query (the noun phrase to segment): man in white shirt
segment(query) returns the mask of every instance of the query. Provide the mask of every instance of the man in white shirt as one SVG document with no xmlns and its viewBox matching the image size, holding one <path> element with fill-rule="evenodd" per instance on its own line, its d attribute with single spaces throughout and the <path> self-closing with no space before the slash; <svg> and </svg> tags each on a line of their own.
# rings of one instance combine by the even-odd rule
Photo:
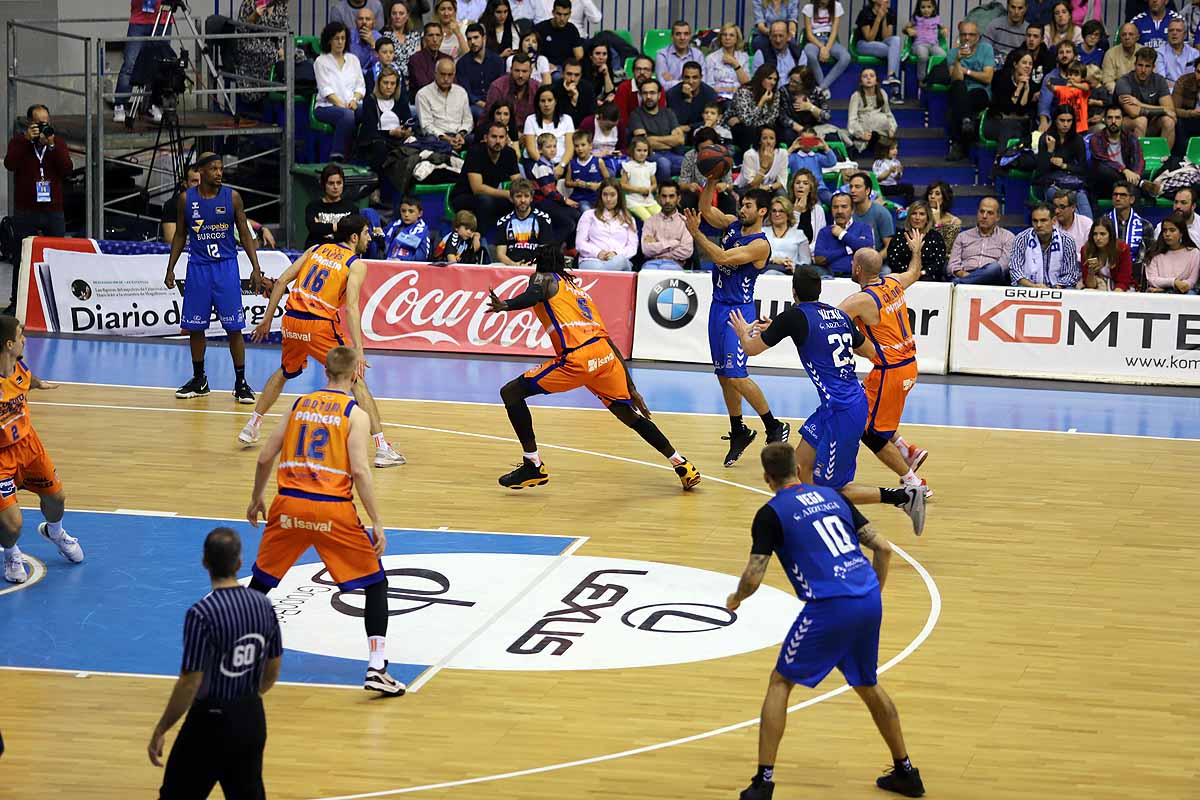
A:
<svg viewBox="0 0 1200 800">
<path fill-rule="evenodd" d="M 1167 43 L 1156 48 L 1158 56 L 1154 70 L 1167 79 L 1169 87 L 1173 89 L 1176 80 L 1190 72 L 1193 61 L 1200 56 L 1200 51 L 1186 42 L 1186 27 L 1183 19 L 1177 18 L 1170 21 L 1167 28 Z"/>
<path fill-rule="evenodd" d="M 1081 247 L 1087 242 L 1093 222 L 1091 218 L 1078 213 L 1076 204 L 1077 200 L 1076 191 L 1063 190 L 1056 193 L 1052 201 L 1055 220 L 1054 228 L 1067 234 L 1071 240 Z"/>
<path fill-rule="evenodd" d="M 671 30 L 672 45 L 659 51 L 655 57 L 656 73 L 664 91 L 668 91 L 681 82 L 684 65 L 692 61 L 703 63 L 704 55 L 692 42 L 692 31 L 689 23 L 683 19 L 673 23 Z"/>
<path fill-rule="evenodd" d="M 1197 190 L 1191 186 L 1186 186 L 1176 191 L 1174 198 L 1173 212 L 1184 215 L 1187 224 L 1188 231 L 1194 243 L 1200 246 L 1200 215 L 1196 215 L 1196 198 Z M 1161 222 L 1155 229 L 1155 238 L 1157 239 L 1161 232 Z"/>
<path fill-rule="evenodd" d="M 602 12 L 595 0 L 573 0 L 571 12 L 570 22 L 575 25 L 581 34 L 586 38 L 591 36 L 593 26 L 599 31 L 602 18 Z"/>
<path fill-rule="evenodd" d="M 512 17 L 514 21 L 528 19 L 534 24 L 551 19 L 551 9 L 550 0 L 509 0 Z"/>
<path fill-rule="evenodd" d="M 683 214 L 678 211 L 679 189 L 675 183 L 667 182 L 658 185 L 658 198 L 661 211 L 651 216 L 644 224 L 642 236 L 642 251 L 646 258 L 643 269 L 650 270 L 684 270 L 693 255 L 694 242 L 687 230 Z"/>
<path fill-rule="evenodd" d="M 435 82 L 420 89 L 416 94 L 417 113 L 423 132 L 428 135 L 433 135 L 446 142 L 456 151 L 460 151 L 465 147 L 468 133 L 474 126 L 468 96 L 465 89 L 455 83 L 456 70 L 454 61 L 446 55 L 437 61 L 435 69 Z"/>
</svg>

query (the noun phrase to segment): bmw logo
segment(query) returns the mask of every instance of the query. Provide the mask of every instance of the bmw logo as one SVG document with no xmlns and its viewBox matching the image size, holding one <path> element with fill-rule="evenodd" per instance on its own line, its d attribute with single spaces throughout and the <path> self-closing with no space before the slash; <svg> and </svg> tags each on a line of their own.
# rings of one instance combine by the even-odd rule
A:
<svg viewBox="0 0 1200 800">
<path fill-rule="evenodd" d="M 670 278 L 660 282 L 651 289 L 648 299 L 648 309 L 652 318 L 661 326 L 670 329 L 677 329 L 686 326 L 693 318 L 697 312 L 698 304 L 696 293 L 692 286 L 681 278 Z"/>
</svg>

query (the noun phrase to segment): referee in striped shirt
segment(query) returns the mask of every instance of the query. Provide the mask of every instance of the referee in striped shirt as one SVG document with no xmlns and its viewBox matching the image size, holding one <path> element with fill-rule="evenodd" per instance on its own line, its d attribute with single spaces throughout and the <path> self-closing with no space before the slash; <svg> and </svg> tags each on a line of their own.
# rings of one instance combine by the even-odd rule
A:
<svg viewBox="0 0 1200 800">
<path fill-rule="evenodd" d="M 241 540 L 233 530 L 220 526 L 209 533 L 205 541 L 203 563 L 210 575 L 213 591 L 189 608 L 185 616 L 183 656 L 180 676 L 148 746 L 149 759 L 156 766 L 161 766 L 165 735 L 186 712 L 185 720 L 168 759 L 159 798 L 165 800 L 207 798 L 215 784 L 219 782 L 228 800 L 259 800 L 266 797 L 261 772 L 266 736 L 266 724 L 261 697 L 274 685 L 280 673 L 282 646 L 279 626 L 269 600 L 259 592 L 238 585 L 236 575 L 241 566 Z"/>
</svg>

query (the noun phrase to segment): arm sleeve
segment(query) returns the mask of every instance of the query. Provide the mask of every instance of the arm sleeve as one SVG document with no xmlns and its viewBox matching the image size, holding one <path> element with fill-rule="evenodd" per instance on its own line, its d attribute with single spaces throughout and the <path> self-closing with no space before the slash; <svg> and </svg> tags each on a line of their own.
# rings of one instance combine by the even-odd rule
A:
<svg viewBox="0 0 1200 800">
<path fill-rule="evenodd" d="M 869 520 L 861 513 L 853 503 L 846 499 L 846 502 L 849 507 L 855 531 L 861 530 L 869 524 Z"/>
<path fill-rule="evenodd" d="M 638 235 L 635 227 L 623 226 L 625 237 L 624 247 L 622 255 L 632 258 L 636 256 L 638 249 Z"/>
<path fill-rule="evenodd" d="M 761 334 L 762 341 L 769 347 L 773 347 L 785 338 L 792 338 L 797 346 L 802 345 L 806 340 L 808 333 L 808 323 L 807 318 L 801 310 L 791 307 L 773 319 L 770 325 Z"/>
<path fill-rule="evenodd" d="M 847 315 L 846 320 L 850 327 L 852 340 L 852 346 L 855 348 L 860 347 L 865 342 L 866 338 L 862 332 Z"/>
<path fill-rule="evenodd" d="M 659 232 L 659 226 L 655 221 L 657 217 L 653 216 L 643 224 L 643 233 L 642 250 L 644 255 L 648 258 L 653 259 L 670 249 L 670 243 L 661 241 L 658 237 Z M 646 235 L 654 236 L 656 241 L 650 242 L 645 242 Z"/>
<path fill-rule="evenodd" d="M 358 61 L 357 57 L 352 54 L 347 54 L 347 61 L 354 58 L 352 73 L 354 77 L 352 89 L 359 99 L 363 98 L 366 94 L 364 73 L 361 65 Z"/>
<path fill-rule="evenodd" d="M 756 514 L 752 524 L 752 554 L 770 556 L 782 542 L 783 536 L 782 526 L 776 512 L 768 505 L 763 505 Z"/>
<path fill-rule="evenodd" d="M 181 672 L 193 672 L 202 671 L 205 665 L 205 659 L 209 646 L 207 631 L 207 627 L 200 613 L 193 607 L 186 612 L 183 633 L 183 653 L 181 665 Z"/>
<path fill-rule="evenodd" d="M 323 100 L 332 95 L 336 95 L 336 83 L 332 56 L 326 54 L 314 60 L 314 74 L 318 89 L 318 98 Z M 350 98 L 338 98 L 345 102 Z"/>
<path fill-rule="evenodd" d="M 522 294 L 508 300 L 506 303 L 508 310 L 520 310 L 531 307 L 547 299 L 545 287 L 543 284 L 537 281 L 537 272 L 530 277 L 530 281 L 526 289 Z"/>
</svg>

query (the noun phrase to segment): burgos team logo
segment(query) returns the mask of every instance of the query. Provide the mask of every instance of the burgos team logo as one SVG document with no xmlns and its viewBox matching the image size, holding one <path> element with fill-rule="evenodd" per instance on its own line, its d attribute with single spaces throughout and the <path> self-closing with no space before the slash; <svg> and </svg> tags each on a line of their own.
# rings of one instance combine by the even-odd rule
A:
<svg viewBox="0 0 1200 800">
<path fill-rule="evenodd" d="M 684 280 L 679 278 L 669 278 L 658 283 L 649 292 L 648 307 L 651 317 L 660 325 L 669 329 L 677 329 L 686 326 L 695 316 L 698 306 L 698 300 L 694 288 Z"/>
</svg>

